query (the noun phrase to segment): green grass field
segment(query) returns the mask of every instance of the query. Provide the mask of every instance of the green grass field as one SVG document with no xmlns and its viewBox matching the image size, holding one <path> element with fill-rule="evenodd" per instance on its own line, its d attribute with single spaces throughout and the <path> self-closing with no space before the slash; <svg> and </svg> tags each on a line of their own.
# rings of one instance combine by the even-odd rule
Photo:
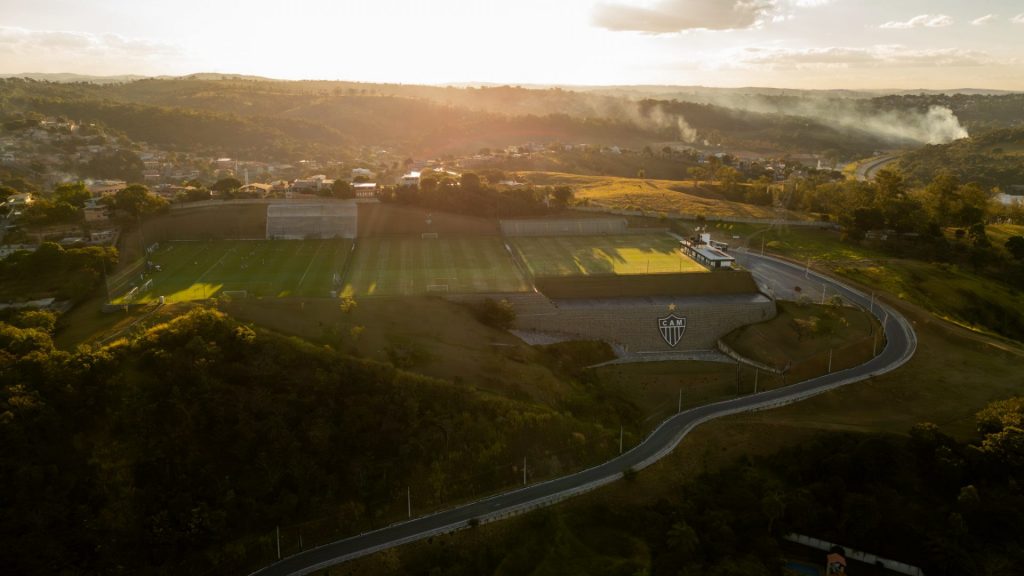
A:
<svg viewBox="0 0 1024 576">
<path fill-rule="evenodd" d="M 511 239 L 510 244 L 517 251 L 533 275 L 539 277 L 602 274 L 618 274 L 622 275 L 656 273 L 703 272 L 708 270 L 680 252 L 678 240 L 666 234 L 645 234 L 641 235 L 538 237 L 523 237 Z"/>
<path fill-rule="evenodd" d="M 145 276 L 153 281 L 152 287 L 136 296 L 134 302 L 143 303 L 153 301 L 163 295 L 169 303 L 216 297 L 226 291 L 245 290 L 250 297 L 286 297 L 290 296 L 325 297 L 338 288 L 333 283 L 334 275 L 341 272 L 352 245 L 350 240 L 265 240 L 259 241 L 170 242 L 162 244 L 149 259 L 161 269 Z M 139 280 L 133 279 L 112 295 L 115 303 L 124 302 L 127 289 Z"/>
<path fill-rule="evenodd" d="M 343 293 L 350 296 L 393 296 L 418 294 L 431 291 L 446 291 L 452 293 L 510 292 L 527 291 L 529 287 L 498 237 L 474 237 L 423 239 L 415 237 L 360 238 Z"/>
</svg>

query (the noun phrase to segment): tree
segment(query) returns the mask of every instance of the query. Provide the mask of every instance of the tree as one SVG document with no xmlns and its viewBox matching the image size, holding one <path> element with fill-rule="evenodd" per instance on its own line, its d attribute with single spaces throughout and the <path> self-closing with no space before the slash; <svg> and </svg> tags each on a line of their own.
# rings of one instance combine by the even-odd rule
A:
<svg viewBox="0 0 1024 576">
<path fill-rule="evenodd" d="M 82 216 L 81 210 L 65 202 L 59 201 L 55 202 L 44 198 L 35 201 L 24 210 L 21 217 L 23 222 L 27 224 L 40 226 L 52 224 L 71 223 L 78 221 Z"/>
<path fill-rule="evenodd" d="M 333 196 L 337 198 L 354 198 L 354 190 L 349 182 L 341 179 L 336 179 L 331 190 Z"/>
<path fill-rule="evenodd" d="M 702 167 L 697 166 L 687 168 L 687 173 L 690 178 L 694 180 L 695 186 L 699 187 L 701 185 L 701 181 L 707 177 L 707 171 Z"/>
<path fill-rule="evenodd" d="M 513 305 L 507 300 L 503 299 L 499 301 L 489 298 L 487 298 L 476 304 L 472 305 L 471 309 L 474 315 L 481 323 L 496 329 L 506 330 L 512 327 L 516 318 L 516 314 Z"/>
<path fill-rule="evenodd" d="M 469 193 L 476 193 L 480 192 L 481 186 L 480 176 L 472 172 L 464 172 L 460 178 L 460 185 L 463 190 Z"/>
<path fill-rule="evenodd" d="M 150 192 L 145 186 L 136 184 L 129 186 L 122 190 L 118 191 L 114 198 L 113 204 L 116 209 L 124 211 L 134 217 L 137 217 L 158 212 L 166 208 L 168 204 L 166 200 Z"/>
<path fill-rule="evenodd" d="M 959 183 L 957 176 L 949 170 L 942 170 L 926 187 L 924 193 L 926 199 L 925 204 L 932 218 L 942 226 L 947 226 L 953 222 L 953 212 L 955 208 L 956 194 Z"/>
<path fill-rule="evenodd" d="M 558 186 L 553 189 L 551 196 L 556 207 L 565 207 L 572 199 L 574 195 L 574 191 L 568 186 Z"/>
<path fill-rule="evenodd" d="M 82 169 L 87 176 L 105 179 L 120 179 L 129 182 L 142 180 L 145 166 L 140 158 L 133 151 L 122 149 L 110 153 L 98 155 L 85 164 Z"/>
<path fill-rule="evenodd" d="M 1019 260 L 1024 260 L 1024 236 L 1018 236 L 1011 236 L 1004 244 L 1005 248 L 1010 252 L 1014 259 Z"/>
<path fill-rule="evenodd" d="M 740 173 L 735 169 L 731 167 L 724 167 L 719 170 L 719 183 L 720 189 L 724 190 L 727 193 L 734 193 L 736 190 L 741 178 Z"/>
<path fill-rule="evenodd" d="M 87 201 L 91 199 L 91 195 L 82 182 L 61 184 L 56 187 L 54 191 L 54 199 L 58 202 L 63 202 L 78 208 L 82 208 Z"/>
<path fill-rule="evenodd" d="M 222 194 L 226 194 L 234 191 L 242 187 L 242 183 L 236 178 L 232 177 L 228 177 L 218 180 L 215 184 L 211 186 L 211 190 Z"/>
</svg>

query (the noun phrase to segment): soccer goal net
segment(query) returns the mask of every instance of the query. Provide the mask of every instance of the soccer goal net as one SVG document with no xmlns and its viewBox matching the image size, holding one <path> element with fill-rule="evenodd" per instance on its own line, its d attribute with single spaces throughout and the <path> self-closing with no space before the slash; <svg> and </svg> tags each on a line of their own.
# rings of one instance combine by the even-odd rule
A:
<svg viewBox="0 0 1024 576">
<path fill-rule="evenodd" d="M 426 232 L 421 234 L 421 239 L 438 239 L 438 233 L 436 232 Z"/>
</svg>

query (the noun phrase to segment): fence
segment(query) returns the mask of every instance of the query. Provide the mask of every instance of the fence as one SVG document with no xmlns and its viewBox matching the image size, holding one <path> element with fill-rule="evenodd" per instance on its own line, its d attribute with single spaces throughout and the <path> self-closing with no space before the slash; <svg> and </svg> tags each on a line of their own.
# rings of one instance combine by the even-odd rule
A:
<svg viewBox="0 0 1024 576">
<path fill-rule="evenodd" d="M 579 219 L 541 219 L 501 220 L 500 225 L 503 236 L 587 236 L 621 234 L 629 233 L 628 222 L 622 218 L 581 218 Z"/>
<path fill-rule="evenodd" d="M 106 280 L 106 284 L 108 299 L 108 303 L 116 301 L 124 296 L 134 288 L 142 286 L 144 281 L 143 276 L 146 267 L 147 257 L 141 257 L 122 268 L 118 273 L 107 276 Z"/>
</svg>

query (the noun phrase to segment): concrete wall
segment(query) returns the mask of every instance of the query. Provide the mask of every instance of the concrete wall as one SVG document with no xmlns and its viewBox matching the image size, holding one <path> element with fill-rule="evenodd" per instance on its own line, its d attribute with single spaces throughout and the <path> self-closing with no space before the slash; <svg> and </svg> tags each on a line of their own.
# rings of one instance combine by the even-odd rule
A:
<svg viewBox="0 0 1024 576">
<path fill-rule="evenodd" d="M 738 327 L 772 318 L 776 312 L 774 301 L 761 294 L 753 294 L 667 298 L 590 300 L 556 300 L 554 311 L 538 314 L 517 314 L 517 329 L 574 335 L 587 339 L 600 339 L 622 347 L 630 354 L 716 349 L 718 339 Z M 657 320 L 671 314 L 686 318 L 686 330 L 676 347 L 670 347 L 662 337 Z M 675 304 L 675 310 L 670 312 L 669 306 Z"/>
<path fill-rule="evenodd" d="M 701 296 L 751 294 L 759 290 L 750 272 L 737 270 L 722 270 L 713 273 L 703 272 L 624 275 L 608 274 L 595 274 L 580 276 L 537 277 L 534 281 L 538 290 L 554 300 L 573 299 L 612 299 L 625 298 Z"/>
</svg>

